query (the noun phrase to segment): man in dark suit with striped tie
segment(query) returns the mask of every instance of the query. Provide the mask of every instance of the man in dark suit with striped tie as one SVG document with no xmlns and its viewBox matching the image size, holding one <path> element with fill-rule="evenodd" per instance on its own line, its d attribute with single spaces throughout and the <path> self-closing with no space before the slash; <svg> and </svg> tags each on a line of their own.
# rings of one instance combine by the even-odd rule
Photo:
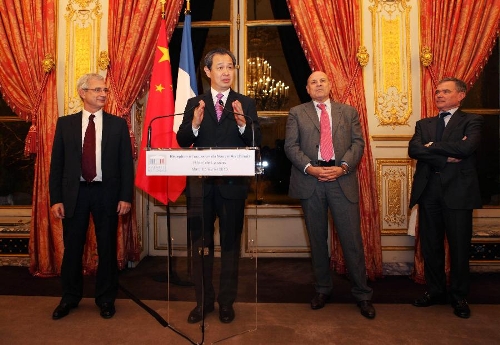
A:
<svg viewBox="0 0 500 345">
<path fill-rule="evenodd" d="M 245 202 L 248 192 L 248 178 L 239 176 L 226 176 L 201 178 L 191 175 L 187 180 L 186 194 L 187 198 L 189 229 L 192 237 L 193 273 L 197 304 L 188 317 L 188 323 L 195 323 L 201 321 L 205 315 L 214 310 L 215 292 L 212 281 L 214 257 L 214 221 L 219 217 L 219 225 L 221 252 L 221 268 L 219 290 L 217 301 L 219 305 L 219 320 L 224 323 L 231 323 L 235 316 L 233 305 L 237 294 L 238 274 L 241 234 L 243 229 Z M 204 60 L 205 65 L 204 70 L 210 80 L 211 88 L 203 94 L 188 100 L 184 117 L 177 134 L 177 141 L 181 147 L 215 147 L 224 148 L 260 146 L 261 136 L 255 101 L 231 89 L 235 74 L 236 59 L 230 50 L 218 48 L 207 53 Z M 205 256 L 202 262 L 201 255 Z"/>
<path fill-rule="evenodd" d="M 459 107 L 466 94 L 467 87 L 464 81 L 454 78 L 445 78 L 438 83 L 435 93 L 435 103 L 440 112 L 438 116 L 422 119 L 416 123 L 415 133 L 409 143 L 408 153 L 411 158 L 418 159 L 411 193 L 410 208 L 419 204 L 419 226 L 421 245 L 424 262 L 425 277 L 428 290 L 424 295 L 413 302 L 416 307 L 426 307 L 436 304 L 446 304 L 449 298 L 457 316 L 463 318 L 470 318 L 470 309 L 466 300 L 470 285 L 469 272 L 469 261 L 472 232 L 472 210 L 482 206 L 478 178 L 476 170 L 476 151 L 480 143 L 483 120 L 481 116 L 462 112 Z M 449 244 L 450 264 L 450 285 L 448 294 L 446 285 L 444 240 L 445 235 Z"/>
</svg>

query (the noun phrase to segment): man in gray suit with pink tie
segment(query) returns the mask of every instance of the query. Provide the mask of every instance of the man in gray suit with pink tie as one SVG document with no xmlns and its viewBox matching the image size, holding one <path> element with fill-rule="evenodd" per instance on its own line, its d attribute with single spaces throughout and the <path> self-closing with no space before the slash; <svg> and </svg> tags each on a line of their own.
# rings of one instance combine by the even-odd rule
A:
<svg viewBox="0 0 500 345">
<path fill-rule="evenodd" d="M 373 290 L 367 286 L 364 252 L 360 228 L 359 199 L 359 192 L 356 168 L 360 161 L 364 150 L 364 143 L 358 113 L 354 107 L 334 102 L 329 96 L 331 88 L 330 80 L 324 72 L 314 71 L 308 79 L 306 89 L 312 100 L 291 109 L 287 120 L 285 146 L 285 152 L 292 164 L 289 192 L 290 197 L 300 199 L 310 243 L 313 267 L 316 280 L 316 293 L 311 302 L 311 309 L 319 309 L 324 307 L 332 292 L 332 282 L 328 244 L 328 208 L 330 210 L 341 244 L 352 287 L 351 291 L 363 316 L 373 320 L 376 313 L 371 301 Z"/>
</svg>

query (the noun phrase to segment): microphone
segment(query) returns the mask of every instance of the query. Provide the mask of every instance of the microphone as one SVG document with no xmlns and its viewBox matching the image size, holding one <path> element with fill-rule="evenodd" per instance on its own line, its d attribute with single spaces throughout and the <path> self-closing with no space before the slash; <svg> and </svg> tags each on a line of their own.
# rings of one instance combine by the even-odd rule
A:
<svg viewBox="0 0 500 345">
<path fill-rule="evenodd" d="M 254 123 L 253 119 L 249 116 L 241 113 L 239 113 L 226 109 L 222 99 L 219 99 L 218 104 L 222 106 L 224 111 L 245 117 L 245 118 L 250 120 L 251 127 L 252 133 L 252 147 L 255 147 L 255 134 Z"/>
<path fill-rule="evenodd" d="M 152 124 L 155 120 L 163 118 L 165 118 L 182 115 L 191 111 L 199 105 L 200 104 L 196 104 L 189 109 L 188 110 L 181 113 L 171 114 L 158 116 L 154 118 L 150 121 L 148 126 L 147 143 L 146 149 L 149 150 L 151 149 L 151 142 L 152 128 Z"/>
</svg>

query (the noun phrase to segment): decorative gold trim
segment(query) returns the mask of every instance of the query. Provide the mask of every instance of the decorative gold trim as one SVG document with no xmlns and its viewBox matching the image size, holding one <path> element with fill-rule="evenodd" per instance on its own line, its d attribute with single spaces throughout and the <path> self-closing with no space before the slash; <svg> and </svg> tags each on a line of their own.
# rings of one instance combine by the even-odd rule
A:
<svg viewBox="0 0 500 345">
<path fill-rule="evenodd" d="M 374 87 L 375 114 L 381 126 L 391 126 L 393 130 L 397 126 L 407 126 L 412 112 L 412 97 L 410 36 L 410 13 L 411 7 L 407 4 L 410 0 L 369 0 L 374 4 L 368 8 L 372 14 L 372 30 Z"/>
<path fill-rule="evenodd" d="M 76 83 L 79 77 L 87 73 L 94 72 L 98 70 L 102 14 L 103 16 L 102 7 L 100 0 L 68 0 L 64 17 L 66 20 L 65 34 L 65 69 L 64 76 L 65 80 L 64 97 L 64 114 L 76 113 L 81 109 L 82 103 L 76 89 Z"/>
<path fill-rule="evenodd" d="M 98 59 L 97 64 L 100 70 L 107 70 L 108 67 L 110 62 L 109 56 L 107 51 L 101 51 Z"/>
<path fill-rule="evenodd" d="M 460 109 L 465 112 L 470 113 L 481 115 L 488 115 L 499 116 L 500 114 L 500 109 Z"/>
<path fill-rule="evenodd" d="M 490 265 L 495 266 L 500 265 L 500 261 L 494 260 L 480 260 L 472 259 L 468 261 L 471 263 L 469 264 L 476 266 L 485 266 Z"/>
<path fill-rule="evenodd" d="M 431 65 L 433 59 L 433 55 L 429 47 L 425 46 L 423 46 L 420 54 L 420 58 L 421 62 L 424 67 L 427 67 Z"/>
<path fill-rule="evenodd" d="M 378 193 L 378 199 L 380 214 L 381 235 L 407 235 L 409 215 L 409 202 L 412 179 L 412 159 L 387 159 L 381 158 L 376 160 L 376 174 Z"/>
<path fill-rule="evenodd" d="M 373 141 L 410 141 L 412 137 L 412 135 L 372 135 L 371 137 Z"/>
<path fill-rule="evenodd" d="M 51 54 L 47 53 L 42 61 L 42 63 L 43 69 L 45 73 L 49 73 L 51 70 L 55 68 L 56 64 L 55 65 L 55 60 L 53 56 Z"/>
<path fill-rule="evenodd" d="M 381 246 L 381 250 L 384 251 L 414 251 L 416 247 L 412 246 Z"/>
<path fill-rule="evenodd" d="M 365 46 L 361 46 L 358 48 L 358 52 L 356 55 L 358 61 L 361 66 L 361 67 L 365 67 L 368 64 L 369 60 L 369 55 Z"/>
<path fill-rule="evenodd" d="M 479 237 L 475 236 L 477 237 L 472 237 L 472 243 L 500 243 L 500 238 L 498 237 Z"/>
</svg>

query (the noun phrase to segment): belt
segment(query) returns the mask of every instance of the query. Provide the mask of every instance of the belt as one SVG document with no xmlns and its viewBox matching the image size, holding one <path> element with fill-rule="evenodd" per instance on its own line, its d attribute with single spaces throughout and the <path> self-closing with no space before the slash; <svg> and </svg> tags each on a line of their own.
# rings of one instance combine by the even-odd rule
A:
<svg viewBox="0 0 500 345">
<path fill-rule="evenodd" d="M 317 161 L 317 166 L 324 167 L 328 167 L 335 166 L 335 160 L 326 161 L 320 160 Z"/>
<path fill-rule="evenodd" d="M 85 181 L 80 181 L 80 185 L 89 186 L 97 186 L 102 184 L 102 181 L 93 181 L 89 182 Z"/>
</svg>

